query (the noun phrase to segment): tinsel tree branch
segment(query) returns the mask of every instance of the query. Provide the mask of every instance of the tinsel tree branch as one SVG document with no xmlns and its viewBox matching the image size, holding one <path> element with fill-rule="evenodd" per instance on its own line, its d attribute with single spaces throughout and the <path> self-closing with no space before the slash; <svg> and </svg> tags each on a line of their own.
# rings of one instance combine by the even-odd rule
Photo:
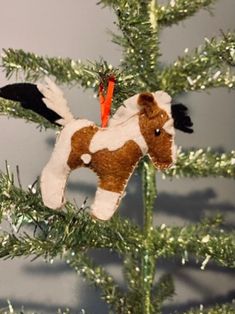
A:
<svg viewBox="0 0 235 314">
<path fill-rule="evenodd" d="M 125 259 L 124 266 L 124 271 L 125 277 L 129 285 L 128 299 L 131 304 L 133 304 L 133 308 L 135 308 L 136 313 L 142 313 L 142 305 L 138 300 L 143 299 L 141 287 L 141 281 L 140 274 L 141 268 L 139 260 L 130 255 Z M 158 282 L 154 284 L 151 288 L 151 300 L 154 311 L 154 313 L 161 313 L 162 303 L 173 296 L 175 291 L 172 277 L 168 274 L 163 274 L 158 281 Z"/>
<path fill-rule="evenodd" d="M 153 221 L 154 203 L 156 199 L 157 195 L 156 178 L 155 173 L 155 169 L 151 161 L 146 161 L 144 160 L 142 164 L 142 184 L 144 211 L 144 217 L 143 236 L 144 234 L 143 251 L 141 257 L 141 271 L 140 275 L 141 277 L 140 286 L 142 293 L 142 314 L 148 314 L 152 313 L 154 309 L 152 304 L 151 297 L 151 292 L 154 278 L 155 270 L 155 265 L 156 261 L 154 257 L 153 250 Z"/>
<path fill-rule="evenodd" d="M 153 308 L 155 309 L 156 313 L 161 313 L 162 303 L 164 301 L 173 297 L 175 290 L 173 279 L 171 275 L 169 274 L 163 274 L 153 288 L 152 291 Z"/>
<path fill-rule="evenodd" d="M 56 78 L 58 82 L 65 83 L 79 82 L 82 86 L 87 87 L 97 83 L 97 77 L 94 73 L 96 69 L 91 65 L 85 65 L 79 61 L 75 61 L 69 58 L 51 57 L 43 57 L 36 54 L 24 51 L 20 49 L 16 50 L 9 48 L 11 49 L 4 49 L 2 57 L 2 66 L 7 78 L 10 78 L 13 74 L 17 74 L 23 72 L 26 80 L 35 81 L 45 76 L 52 75 Z"/>
<path fill-rule="evenodd" d="M 178 152 L 177 161 L 175 165 L 171 168 L 163 172 L 163 179 L 167 176 L 176 178 L 187 177 L 195 178 L 196 177 L 206 177 L 210 176 L 231 178 L 235 179 L 235 150 L 228 153 L 218 153 L 214 152 L 209 149 L 204 150 L 202 149 L 197 149 L 199 150 L 181 151 Z"/>
<path fill-rule="evenodd" d="M 190 310 L 183 313 L 181 314 L 233 314 L 235 313 L 234 304 L 222 304 L 220 305 L 216 305 L 212 307 L 205 307 L 202 305 L 200 305 L 200 307 L 194 309 L 190 309 Z"/>
<path fill-rule="evenodd" d="M 137 252 L 141 249 L 142 245 L 141 242 L 137 243 L 134 238 L 130 242 L 125 238 L 125 242 L 121 242 L 127 231 L 122 233 L 123 232 L 118 231 L 116 236 L 112 233 L 112 229 L 106 227 L 104 232 L 101 226 L 98 227 L 90 224 L 89 217 L 78 216 L 71 221 L 69 225 L 66 225 L 67 221 L 60 221 L 55 215 L 51 214 L 49 221 L 45 219 L 46 226 L 44 226 L 42 221 L 37 220 L 37 215 L 28 215 L 13 217 L 8 213 L 5 214 L 9 216 L 16 222 L 13 224 L 14 230 L 18 230 L 23 224 L 28 216 L 28 222 L 31 218 L 31 223 L 26 223 L 39 229 L 40 233 L 31 235 L 27 233 L 17 233 L 1 232 L 0 237 L 0 258 L 13 258 L 17 256 L 25 256 L 34 255 L 36 258 L 41 256 L 47 259 L 58 255 L 59 257 L 66 250 L 70 250 L 78 252 L 79 250 L 82 252 L 89 248 L 106 248 L 114 250 L 120 253 L 129 252 L 132 247 L 137 247 Z M 60 229 L 55 231 L 55 227 L 50 227 L 47 231 L 48 225 L 48 224 L 53 222 Z M 66 233 L 63 235 L 58 232 L 63 231 Z M 113 228 L 116 227 L 116 223 L 113 223 Z M 76 230 L 77 226 L 81 229 Z M 73 237 L 82 237 L 76 239 Z M 96 237 L 98 233 L 100 237 Z"/>
<path fill-rule="evenodd" d="M 135 256 L 135 254 L 131 254 L 131 253 L 127 255 L 126 254 L 124 261 L 124 271 L 123 269 L 124 276 L 129 287 L 129 289 L 135 291 L 136 296 L 140 290 L 140 263 L 139 256 Z"/>
<path fill-rule="evenodd" d="M 10 215 L 11 226 L 14 232 L 1 232 L 0 239 L 0 258 L 11 258 L 18 256 L 42 256 L 48 260 L 56 256 L 64 256 L 65 252 L 71 252 L 66 254 L 66 260 L 77 270 L 81 267 L 83 275 L 98 285 L 100 280 L 104 290 L 104 297 L 107 302 L 110 296 L 113 307 L 121 309 L 122 304 L 126 309 L 136 303 L 136 296 L 141 297 L 136 289 L 131 289 L 126 300 L 110 294 L 112 288 L 119 293 L 111 279 L 105 275 L 101 268 L 95 268 L 83 259 L 83 255 L 88 248 L 95 247 L 115 250 L 122 254 L 133 254 L 135 260 L 140 253 L 145 251 L 145 240 L 136 227 L 126 220 L 116 218 L 105 224 L 94 221 L 84 212 L 79 212 L 71 205 L 67 204 L 67 212 L 57 212 L 44 207 L 37 192 L 32 190 L 25 192 L 14 185 L 12 174 L 0 175 L 0 219 Z M 152 245 L 148 249 L 150 255 L 157 257 L 181 256 L 182 260 L 187 259 L 189 255 L 204 259 L 202 265 L 203 269 L 210 258 L 225 266 L 234 267 L 234 261 L 235 247 L 233 234 L 228 234 L 217 228 L 222 219 L 218 218 L 214 221 L 204 221 L 203 223 L 182 228 L 170 228 L 162 226 L 152 232 Z M 18 230 L 25 225 L 33 225 L 38 228 L 38 232 L 32 236 Z M 139 272 L 135 268 L 136 272 L 134 276 Z M 124 311 L 118 313 L 129 313 Z"/>
<path fill-rule="evenodd" d="M 28 52 L 22 50 L 6 49 L 2 57 L 2 67 L 9 79 L 15 73 L 16 77 L 19 72 L 25 74 L 25 80 L 31 81 L 35 81 L 49 75 L 54 76 L 58 83 L 78 84 L 84 88 L 92 88 L 96 94 L 97 93 L 99 84 L 101 82 L 106 86 L 109 76 L 111 75 L 115 77 L 115 90 L 112 109 L 114 109 L 119 107 L 126 98 L 138 92 L 138 85 L 134 77 L 117 68 L 114 67 L 103 60 L 97 62 L 84 64 L 80 61 L 76 61 L 69 58 L 49 57 L 44 57 Z"/>
<path fill-rule="evenodd" d="M 221 222 L 221 217 L 218 217 L 213 220 L 206 220 L 198 224 L 181 227 L 168 227 L 164 225 L 158 227 L 155 231 L 154 239 L 156 254 L 163 257 L 178 256 L 182 258 L 182 262 L 185 263 L 190 255 L 194 256 L 198 259 L 203 259 L 201 266 L 203 270 L 210 259 L 211 259 L 223 266 L 234 268 L 235 266 L 234 260 L 235 250 L 235 233 L 231 232 L 227 233 L 222 229 L 218 227 Z"/>
<path fill-rule="evenodd" d="M 157 7 L 156 9 L 158 17 L 158 21 L 161 26 L 169 26 L 175 23 L 177 23 L 193 15 L 201 9 L 205 8 L 206 9 L 217 0 L 193 0 L 195 1 L 187 0 L 168 0 L 168 4 Z"/>
<path fill-rule="evenodd" d="M 11 257 L 32 254 L 39 256 L 41 255 L 45 257 L 59 255 L 65 250 L 83 251 L 89 248 L 109 248 L 121 253 L 129 253 L 134 246 L 137 255 L 142 246 L 142 236 L 139 228 L 127 220 L 121 219 L 117 217 L 105 224 L 101 222 L 91 219 L 89 215 L 82 210 L 78 210 L 71 204 L 66 205 L 67 212 L 55 211 L 51 210 L 43 205 L 39 192 L 26 191 L 15 185 L 12 176 L 9 172 L 6 175 L 0 172 L 0 221 L 5 217 L 10 217 L 14 229 L 18 229 L 25 224 L 32 224 L 36 227 L 40 227 L 40 232 L 38 236 L 21 233 L 17 234 L 10 234 L 4 231 L 0 235 L 0 257 Z"/>
<path fill-rule="evenodd" d="M 83 255 L 78 255 L 72 252 L 68 257 L 67 263 L 76 270 L 77 273 L 82 275 L 86 279 L 96 287 L 101 290 L 101 296 L 103 300 L 105 300 L 108 305 L 117 313 L 123 314 L 128 312 L 129 304 L 128 306 L 128 301 L 124 293 L 118 286 L 115 282 L 112 276 L 107 273 L 102 267 L 94 265 L 94 264 L 87 256 Z"/>
<path fill-rule="evenodd" d="M 132 0 L 130 1 L 119 1 L 111 3 L 112 6 L 117 16 L 117 25 L 123 35 L 117 35 L 113 34 L 113 41 L 123 47 L 123 55 L 124 57 L 121 63 L 122 68 L 125 70 L 125 73 L 136 81 L 139 87 L 138 91 L 142 90 L 151 89 L 155 82 L 155 74 L 157 70 L 158 62 L 159 50 L 157 37 L 158 29 L 157 19 L 154 19 L 153 14 L 154 16 L 153 8 L 155 5 L 155 0 L 139 1 Z M 103 2 L 107 4 L 107 0 Z"/>
<path fill-rule="evenodd" d="M 121 307 L 127 307 L 127 302 L 124 296 L 119 289 L 110 275 L 108 275 L 102 267 L 94 267 L 88 258 L 84 256 L 86 250 L 96 246 L 95 242 L 100 242 L 101 247 L 106 247 L 105 242 L 119 242 L 118 245 L 124 242 L 128 252 L 133 242 L 129 243 L 125 242 L 124 237 L 128 231 L 127 229 L 123 234 L 118 225 L 112 227 L 109 235 L 102 232 L 108 226 L 94 221 L 86 214 L 81 211 L 79 212 L 72 206 L 67 205 L 67 212 L 56 212 L 44 207 L 41 202 L 40 197 L 36 191 L 23 192 L 22 189 L 15 187 L 13 183 L 13 178 L 8 171 L 8 176 L 0 176 L 0 219 L 7 217 L 10 222 L 11 232 L 3 231 L 0 234 L 0 258 L 13 258 L 17 256 L 35 256 L 34 258 L 41 256 L 50 260 L 55 256 L 59 256 L 77 271 L 79 270 L 82 275 L 93 283 L 102 290 L 102 294 L 105 300 L 119 313 L 126 313 L 121 311 Z M 32 235 L 24 231 L 24 225 L 33 225 L 39 229 Z M 116 236 L 119 240 L 115 240 L 111 236 L 114 230 L 118 230 Z M 119 219 L 119 223 L 123 226 L 126 221 Z M 118 251 L 117 247 L 113 248 Z"/>
<path fill-rule="evenodd" d="M 20 310 L 16 310 L 10 301 L 8 300 L 7 302 L 8 306 L 1 308 L 0 309 L 0 314 L 39 314 L 38 312 L 32 311 L 34 312 L 30 311 L 24 310 L 23 305 L 22 308 Z M 64 310 L 63 310 L 59 308 L 56 312 L 58 314 L 69 314 L 71 313 L 69 309 L 67 308 Z M 83 310 L 78 314 L 86 314 L 85 310 Z"/>
<path fill-rule="evenodd" d="M 26 110 L 18 103 L 0 98 L 0 115 L 3 115 L 8 117 L 19 118 L 23 119 L 27 122 L 33 122 L 37 124 L 39 128 L 43 128 L 46 129 L 51 128 L 58 129 L 58 127 L 45 119 L 41 116 L 37 114 L 30 110 Z"/>
<path fill-rule="evenodd" d="M 230 69 L 230 67 L 235 65 L 235 37 L 234 33 L 228 33 L 221 39 L 212 38 L 211 40 L 205 39 L 205 45 L 196 49 L 193 55 L 186 54 L 184 57 L 179 58 L 173 65 L 166 68 L 159 74 L 158 79 L 159 85 L 161 89 L 170 91 L 172 95 L 183 91 L 202 90 L 206 88 L 224 86 L 232 89 L 235 85 L 235 76 Z"/>
<path fill-rule="evenodd" d="M 2 232 L 0 242 L 0 256 L 5 258 L 33 254 L 37 256 L 51 257 L 62 254 L 66 250 L 77 252 L 85 250 L 92 247 L 113 249 L 123 254 L 129 254 L 133 248 L 136 255 L 138 255 L 140 251 L 145 249 L 143 237 L 136 227 L 126 220 L 117 218 L 112 220 L 106 224 L 99 223 L 93 220 L 86 214 L 82 212 L 78 213 L 72 205 L 67 205 L 67 212 L 56 212 L 44 207 L 41 202 L 40 196 L 30 191 L 26 192 L 14 185 L 11 177 L 1 174 L 0 181 L 0 219 L 10 214 L 12 223 L 16 229 L 20 228 L 23 224 L 33 224 L 41 227 L 39 235 L 33 236 L 23 233 L 12 233 Z M 181 228 L 168 228 L 162 226 L 155 230 L 153 235 L 154 241 L 153 252 L 158 256 L 169 256 L 174 254 L 184 256 L 186 251 L 199 257 L 205 257 L 209 256 L 216 261 L 228 266 L 233 266 L 233 258 L 235 251 L 234 236 L 221 231 L 220 229 L 212 228 L 213 223 L 203 224 Z M 95 236 L 99 233 L 99 237 Z"/>
<path fill-rule="evenodd" d="M 131 253 L 127 254 L 124 259 L 123 271 L 125 280 L 128 286 L 128 299 L 135 309 L 137 313 L 142 313 L 142 302 L 138 301 L 143 299 L 143 297 L 141 287 L 141 264 L 140 257 L 135 254 Z"/>
</svg>

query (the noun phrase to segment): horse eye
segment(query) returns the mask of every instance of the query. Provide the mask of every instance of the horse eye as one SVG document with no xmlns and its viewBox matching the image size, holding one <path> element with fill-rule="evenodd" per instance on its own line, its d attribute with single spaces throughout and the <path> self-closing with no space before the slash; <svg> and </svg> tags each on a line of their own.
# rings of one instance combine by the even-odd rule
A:
<svg viewBox="0 0 235 314">
<path fill-rule="evenodd" d="M 161 134 L 161 130 L 159 129 L 155 129 L 155 135 L 158 136 Z"/>
</svg>

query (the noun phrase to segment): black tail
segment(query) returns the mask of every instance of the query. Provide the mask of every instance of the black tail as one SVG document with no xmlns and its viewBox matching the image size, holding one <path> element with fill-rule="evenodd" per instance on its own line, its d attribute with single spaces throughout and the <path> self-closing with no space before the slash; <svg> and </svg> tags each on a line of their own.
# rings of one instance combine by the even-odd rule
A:
<svg viewBox="0 0 235 314">
<path fill-rule="evenodd" d="M 52 110 L 47 107 L 43 101 L 44 95 L 38 90 L 37 85 L 29 83 L 18 83 L 14 84 L 3 86 L 5 87 L 0 88 L 0 97 L 10 100 L 20 102 L 23 108 L 31 110 L 42 116 L 52 123 L 59 125 L 56 121 L 62 118 L 62 117 Z"/>
<path fill-rule="evenodd" d="M 192 122 L 190 117 L 188 114 L 188 109 L 185 105 L 181 104 L 175 104 L 171 106 L 172 115 L 174 122 L 174 126 L 175 128 L 187 133 L 193 133 L 193 129 L 191 127 L 193 126 L 193 122 Z"/>
</svg>

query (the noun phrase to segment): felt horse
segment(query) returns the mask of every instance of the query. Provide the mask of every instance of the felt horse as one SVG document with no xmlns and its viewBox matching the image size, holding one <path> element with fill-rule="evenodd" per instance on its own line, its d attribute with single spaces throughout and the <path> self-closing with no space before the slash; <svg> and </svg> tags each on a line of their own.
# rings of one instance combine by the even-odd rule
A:
<svg viewBox="0 0 235 314">
<path fill-rule="evenodd" d="M 97 174 L 99 181 L 94 201 L 91 207 L 91 215 L 101 220 L 109 220 L 116 210 L 124 194 L 129 179 L 139 161 L 143 156 L 148 155 L 157 169 L 164 169 L 173 165 L 176 159 L 175 128 L 191 133 L 192 122 L 187 113 L 187 109 L 183 104 L 171 105 L 171 98 L 165 91 L 158 91 L 154 93 L 145 92 L 130 97 L 119 108 L 110 120 L 107 128 L 98 127 L 94 122 L 83 119 L 75 119 L 71 113 L 61 90 L 50 80 L 46 77 L 46 85 L 24 83 L 8 85 L 0 89 L 0 96 L 9 99 L 19 101 L 24 108 L 30 109 L 40 114 L 53 123 L 64 126 L 58 136 L 52 156 L 42 172 L 40 182 L 42 198 L 45 205 L 53 209 L 61 208 L 65 202 L 64 192 L 69 175 L 71 171 L 80 167 L 89 168 Z"/>
</svg>

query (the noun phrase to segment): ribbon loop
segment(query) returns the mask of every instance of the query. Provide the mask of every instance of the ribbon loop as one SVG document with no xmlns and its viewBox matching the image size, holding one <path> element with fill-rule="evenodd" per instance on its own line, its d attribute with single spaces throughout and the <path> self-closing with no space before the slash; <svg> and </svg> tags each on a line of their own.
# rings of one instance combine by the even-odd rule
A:
<svg viewBox="0 0 235 314">
<path fill-rule="evenodd" d="M 106 96 L 104 96 L 104 87 L 102 83 L 100 83 L 99 88 L 99 97 L 101 113 L 101 124 L 102 128 L 108 127 L 107 126 L 111 110 L 112 99 L 115 85 L 115 80 L 114 76 L 109 76 L 108 80 L 108 84 Z"/>
</svg>

